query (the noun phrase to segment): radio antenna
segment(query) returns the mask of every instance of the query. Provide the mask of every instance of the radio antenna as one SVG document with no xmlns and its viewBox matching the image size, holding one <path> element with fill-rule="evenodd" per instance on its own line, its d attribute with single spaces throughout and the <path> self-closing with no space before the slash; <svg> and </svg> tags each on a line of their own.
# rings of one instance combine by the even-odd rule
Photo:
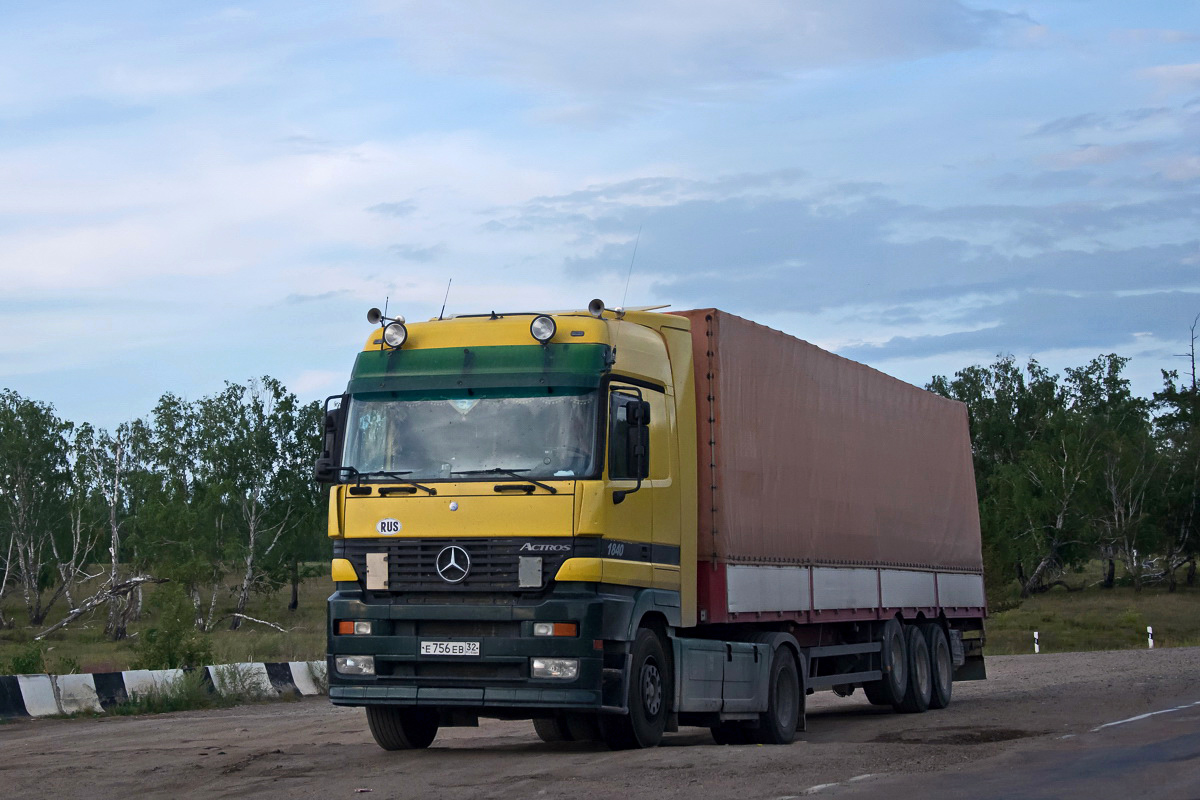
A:
<svg viewBox="0 0 1200 800">
<path fill-rule="evenodd" d="M 387 317 L 387 313 L 389 297 L 385 295 L 385 303 L 384 307 L 383 316 L 385 318 Z"/>
<path fill-rule="evenodd" d="M 621 306 L 623 310 L 626 305 L 629 287 L 639 242 L 640 242 L 640 235 L 642 231 L 642 226 L 640 226 L 635 240 L 635 244 L 631 258 L 631 261 L 627 276 L 627 280 Z"/>
<path fill-rule="evenodd" d="M 438 321 L 442 321 L 451 286 L 452 282 L 452 276 L 448 282 L 447 287 L 444 298 L 443 304 L 439 313 Z"/>
<path fill-rule="evenodd" d="M 619 312 L 617 318 L 619 322 L 624 316 L 629 286 L 636 257 L 642 226 L 639 226 L 628 272 L 625 290 Z M 621 333 L 623 328 L 618 326 L 613 342 L 613 358 L 615 359 Z"/>
</svg>

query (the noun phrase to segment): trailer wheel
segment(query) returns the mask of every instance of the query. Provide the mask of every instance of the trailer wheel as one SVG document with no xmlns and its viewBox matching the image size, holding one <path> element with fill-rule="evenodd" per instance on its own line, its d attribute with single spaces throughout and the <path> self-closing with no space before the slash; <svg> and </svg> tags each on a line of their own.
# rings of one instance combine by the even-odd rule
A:
<svg viewBox="0 0 1200 800">
<path fill-rule="evenodd" d="M 929 649 L 924 634 L 918 625 L 909 625 L 904 632 L 908 658 L 908 679 L 907 686 L 903 699 L 894 706 L 895 710 L 905 713 L 918 713 L 926 711 L 929 707 L 932 693 L 932 668 Z"/>
<path fill-rule="evenodd" d="M 368 725 L 375 740 L 380 747 L 388 751 L 411 749 L 423 749 L 429 747 L 438 732 L 438 713 L 430 709 L 372 705 L 366 707 Z"/>
<path fill-rule="evenodd" d="M 600 725 L 604 740 L 610 748 L 616 750 L 654 747 L 660 742 L 665 729 L 670 703 L 670 691 L 673 681 L 663 645 L 657 634 L 648 628 L 640 628 L 633 644 L 630 673 L 627 677 L 627 696 L 628 714 L 600 716 Z"/>
<path fill-rule="evenodd" d="M 908 652 L 905 642 L 904 629 L 896 619 L 890 619 L 884 625 L 880 634 L 881 650 L 881 662 L 883 674 L 881 680 L 864 683 L 863 690 L 871 704 L 884 706 L 894 706 L 904 698 L 908 682 Z"/>
<path fill-rule="evenodd" d="M 948 641 L 942 627 L 935 623 L 927 623 L 921 626 L 929 649 L 932 671 L 932 691 L 929 708 L 940 709 L 947 707 L 951 702 L 953 675 L 953 661 Z"/>
<path fill-rule="evenodd" d="M 784 647 L 779 647 L 771 657 L 771 670 L 767 685 L 767 710 L 758 716 L 758 726 L 754 731 L 754 740 L 760 744 L 791 744 L 796 737 L 796 729 L 800 723 L 800 715 L 804 713 L 804 691 L 800 686 L 800 673 L 796 671 L 796 661 L 792 656 L 791 651 Z"/>
<path fill-rule="evenodd" d="M 548 718 L 537 718 L 533 719 L 534 730 L 543 742 L 552 743 L 574 740 L 564 718 L 559 717 L 552 717 Z"/>
</svg>

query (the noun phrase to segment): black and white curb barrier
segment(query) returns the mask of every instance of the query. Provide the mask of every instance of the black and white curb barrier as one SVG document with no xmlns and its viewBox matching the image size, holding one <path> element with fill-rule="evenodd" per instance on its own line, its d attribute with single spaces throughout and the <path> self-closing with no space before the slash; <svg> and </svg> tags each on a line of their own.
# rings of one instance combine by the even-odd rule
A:
<svg viewBox="0 0 1200 800">
<path fill-rule="evenodd" d="M 53 716 L 80 713 L 102 713 L 113 707 L 128 702 L 136 697 L 168 690 L 190 670 L 168 669 L 164 670 L 132 670 L 120 672 L 58 675 L 37 674 L 0 676 L 0 718 Z M 320 695 L 326 693 L 326 664 L 322 661 L 267 663 L 257 662 L 203 667 L 202 683 L 211 691 L 224 695 L 240 695 L 258 698 L 269 698 L 290 695 Z"/>
</svg>

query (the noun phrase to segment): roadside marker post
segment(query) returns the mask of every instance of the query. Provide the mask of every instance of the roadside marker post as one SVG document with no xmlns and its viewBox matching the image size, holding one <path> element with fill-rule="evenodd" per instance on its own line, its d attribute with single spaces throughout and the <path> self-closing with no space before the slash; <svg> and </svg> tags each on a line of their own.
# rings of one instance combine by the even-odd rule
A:
<svg viewBox="0 0 1200 800">
<path fill-rule="evenodd" d="M 1034 653 L 1039 654 L 1040 652 L 1039 635 L 1037 631 L 1033 632 L 1034 644 Z"/>
<path fill-rule="evenodd" d="M 1151 626 L 1147 626 L 1148 645 L 1148 649 L 1154 649 L 1153 631 Z"/>
</svg>

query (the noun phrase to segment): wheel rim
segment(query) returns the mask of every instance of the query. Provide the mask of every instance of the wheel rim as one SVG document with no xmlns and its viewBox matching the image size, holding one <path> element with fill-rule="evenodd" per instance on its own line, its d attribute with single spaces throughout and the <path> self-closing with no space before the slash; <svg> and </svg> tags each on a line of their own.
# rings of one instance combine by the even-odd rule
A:
<svg viewBox="0 0 1200 800">
<path fill-rule="evenodd" d="M 656 664 L 652 661 L 648 661 L 642 667 L 640 675 L 641 694 L 643 706 L 647 713 L 652 717 L 658 714 L 662 706 L 663 692 L 661 674 Z"/>
</svg>

